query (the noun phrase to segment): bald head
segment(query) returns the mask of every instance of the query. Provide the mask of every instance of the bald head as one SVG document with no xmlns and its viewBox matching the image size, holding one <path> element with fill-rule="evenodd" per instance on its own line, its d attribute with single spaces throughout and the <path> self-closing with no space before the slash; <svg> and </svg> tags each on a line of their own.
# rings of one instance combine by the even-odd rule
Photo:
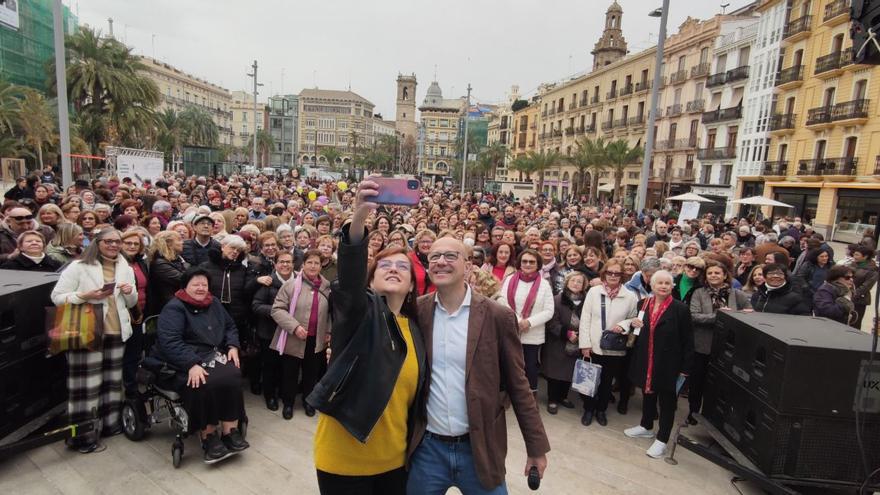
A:
<svg viewBox="0 0 880 495">
<path fill-rule="evenodd" d="M 469 262 L 470 250 L 463 242 L 451 237 L 442 237 L 433 243 L 428 254 L 429 266 L 428 270 L 432 281 L 439 291 L 455 287 L 460 287 L 464 284 L 465 276 Z"/>
</svg>

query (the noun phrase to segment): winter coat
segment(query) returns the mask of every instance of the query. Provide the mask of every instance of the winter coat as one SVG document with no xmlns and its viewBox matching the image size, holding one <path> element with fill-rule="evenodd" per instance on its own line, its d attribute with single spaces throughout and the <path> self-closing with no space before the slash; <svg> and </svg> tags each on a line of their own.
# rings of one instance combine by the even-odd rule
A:
<svg viewBox="0 0 880 495">
<path fill-rule="evenodd" d="M 590 348 L 592 353 L 604 356 L 624 356 L 627 351 L 618 351 L 602 350 L 600 344 L 603 331 L 619 325 L 625 332 L 629 332 L 632 318 L 637 315 L 638 295 L 621 287 L 617 296 L 613 299 L 608 298 L 604 285 L 597 285 L 588 290 L 583 307 L 580 320 L 579 349 Z M 605 325 L 602 324 L 602 300 L 605 296 Z"/>
<path fill-rule="evenodd" d="M 192 266 L 197 266 L 209 260 L 209 252 L 213 249 L 220 249 L 220 245 L 218 241 L 212 238 L 210 238 L 207 245 L 204 247 L 194 239 L 188 239 L 184 241 L 182 255 L 183 259 Z"/>
<path fill-rule="evenodd" d="M 170 365 L 177 370 L 178 375 L 187 373 L 191 367 L 211 359 L 215 352 L 226 353 L 230 347 L 239 347 L 239 338 L 237 329 L 233 320 L 217 299 L 213 298 L 210 306 L 203 309 L 184 302 L 175 296 L 161 311 L 158 322 L 158 341 L 151 354 L 155 358 Z"/>
<path fill-rule="evenodd" d="M 419 258 L 415 250 L 409 252 L 408 256 L 413 267 L 416 277 L 416 283 L 417 293 L 419 296 L 436 291 L 431 281 L 427 271 L 428 267 L 427 262 L 423 263 Z"/>
<path fill-rule="evenodd" d="M 9 258 L 9 255 L 17 249 L 17 241 L 18 235 L 12 231 L 3 223 L 0 227 L 0 262 L 4 261 Z M 32 230 L 36 230 L 44 236 L 46 245 L 55 237 L 55 232 L 51 227 L 44 225 L 37 225 L 34 221 Z"/>
<path fill-rule="evenodd" d="M 56 272 L 62 267 L 62 263 L 47 255 L 44 255 L 43 259 L 38 263 L 27 257 L 22 254 L 13 258 L 9 258 L 0 264 L 0 269 L 9 270 L 34 271 L 45 272 Z"/>
<path fill-rule="evenodd" d="M 637 271 L 632 277 L 623 287 L 635 293 L 640 300 L 651 295 L 651 289 L 649 284 L 643 281 L 641 271 Z"/>
<path fill-rule="evenodd" d="M 211 292 L 222 304 L 233 319 L 240 335 L 249 329 L 250 306 L 252 298 L 251 286 L 247 269 L 242 262 L 246 256 L 243 252 L 236 260 L 225 259 L 219 249 L 209 251 L 209 260 L 201 266 L 209 273 L 209 287 Z M 257 287 L 253 287 L 254 292 Z"/>
<path fill-rule="evenodd" d="M 870 295 L 872 289 L 876 284 L 878 280 L 878 268 L 873 260 L 868 260 L 860 264 L 853 263 L 849 265 L 854 271 L 854 289 L 852 297 L 853 303 L 856 305 L 866 306 L 871 304 Z"/>
<path fill-rule="evenodd" d="M 293 332 L 300 326 L 307 330 L 312 307 L 314 292 L 318 291 L 318 305 L 316 338 L 314 353 L 319 355 L 325 351 L 331 328 L 329 300 L 330 282 L 322 276 L 319 288 L 314 286 L 303 276 L 301 291 L 295 304 L 294 313 L 290 315 L 290 308 L 295 287 L 296 278 L 292 278 L 281 286 L 276 297 L 270 314 L 280 330 L 288 333 L 284 354 L 304 359 L 306 340 L 298 338 Z"/>
<path fill-rule="evenodd" d="M 530 315 L 526 318 L 531 326 L 524 332 L 520 333 L 521 344 L 534 345 L 544 344 L 545 338 L 545 325 L 552 317 L 555 309 L 552 291 L 549 282 L 539 276 L 532 284 L 520 281 L 514 298 L 516 309 L 517 323 L 522 319 L 522 310 L 533 283 L 539 283 L 539 287 L 536 296 Z M 500 292 L 503 297 L 500 302 L 506 307 L 510 307 L 507 297 L 508 287 L 513 277 L 507 277 L 504 281 Z"/>
<path fill-rule="evenodd" d="M 52 303 L 58 306 L 65 304 L 81 304 L 85 303 L 100 304 L 107 300 L 87 300 L 80 298 L 78 294 L 102 288 L 105 284 L 103 268 L 100 262 L 92 264 L 85 264 L 80 260 L 76 260 L 67 266 L 62 272 L 51 294 Z M 115 277 L 116 287 L 112 295 L 107 297 L 116 297 L 116 306 L 122 340 L 126 341 L 132 334 L 132 329 L 129 309 L 137 304 L 138 297 L 134 272 L 122 255 L 116 258 Z M 129 295 L 123 294 L 118 286 L 124 283 L 130 284 L 134 288 Z M 105 317 L 110 308 L 110 304 L 102 304 Z"/>
<path fill-rule="evenodd" d="M 148 311 L 148 315 L 155 315 L 160 314 L 165 304 L 173 298 L 176 291 L 182 288 L 181 281 L 184 273 L 189 265 L 182 257 L 174 260 L 169 260 L 161 256 L 157 256 L 151 263 L 149 270 L 148 299 L 149 306 Z"/>
<path fill-rule="evenodd" d="M 60 265 L 63 266 L 73 261 L 79 257 L 79 255 L 74 253 L 70 252 L 67 247 L 58 246 L 49 244 L 46 249 L 46 254 L 62 264 Z"/>
<path fill-rule="evenodd" d="M 693 292 L 689 305 L 691 313 L 694 331 L 694 342 L 695 352 L 706 355 L 711 353 L 713 337 L 717 312 L 713 307 L 710 289 L 706 287 L 701 287 Z M 733 311 L 753 308 L 746 294 L 738 289 L 730 288 L 726 306 Z"/>
<path fill-rule="evenodd" d="M 653 361 L 651 389 L 660 392 L 674 392 L 679 374 L 690 374 L 693 365 L 694 349 L 693 327 L 689 308 L 679 301 L 673 299 L 670 305 L 660 318 L 651 338 L 650 317 L 646 310 L 642 319 L 643 325 L 637 338 L 633 352 L 629 375 L 634 385 L 645 389 L 648 369 L 649 356 L 653 351 Z M 643 309 L 648 298 L 639 303 L 639 310 Z"/>
<path fill-rule="evenodd" d="M 810 295 L 814 294 L 817 289 L 824 283 L 827 272 L 833 265 L 830 261 L 823 267 L 821 267 L 809 261 L 805 261 L 799 268 L 795 275 L 801 279 L 805 287 L 809 289 Z"/>
<path fill-rule="evenodd" d="M 572 302 L 567 293 L 563 292 L 554 297 L 555 309 L 553 317 L 546 325 L 545 343 L 542 347 L 542 371 L 545 377 L 566 382 L 571 382 L 577 356 L 568 356 L 564 351 L 568 339 L 567 334 L 570 329 L 578 332 L 578 328 L 571 328 L 573 315 L 579 319 L 585 293 L 581 295 L 582 299 L 576 304 Z"/>
<path fill-rule="evenodd" d="M 774 290 L 768 290 L 767 283 L 757 289 L 751 298 L 751 304 L 755 311 L 780 314 L 807 315 L 811 315 L 811 300 L 805 296 L 799 284 L 790 279 L 784 286 Z"/>
<path fill-rule="evenodd" d="M 687 306 L 689 306 L 694 293 L 698 289 L 702 287 L 702 283 L 700 278 L 694 279 L 690 288 L 683 298 L 680 295 L 678 288 L 684 275 L 683 272 L 682 274 L 676 275 L 673 280 L 673 288 L 672 295 L 675 299 L 683 302 Z"/>
<path fill-rule="evenodd" d="M 815 316 L 824 317 L 834 320 L 846 325 L 850 324 L 856 316 L 853 302 L 845 297 L 840 288 L 829 282 L 824 282 L 815 293 L 813 300 Z"/>
<path fill-rule="evenodd" d="M 285 282 L 279 278 L 277 273 L 272 273 L 272 284 L 268 286 L 260 285 L 255 294 L 251 306 L 251 310 L 254 316 L 254 320 L 257 336 L 264 340 L 271 340 L 278 325 L 271 317 L 272 306 L 279 290 Z"/>
</svg>

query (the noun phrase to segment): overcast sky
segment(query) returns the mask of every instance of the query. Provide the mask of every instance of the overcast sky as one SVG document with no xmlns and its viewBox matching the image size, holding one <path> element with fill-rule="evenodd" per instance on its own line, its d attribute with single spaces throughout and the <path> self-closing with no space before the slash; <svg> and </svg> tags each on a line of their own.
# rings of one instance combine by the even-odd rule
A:
<svg viewBox="0 0 880 495">
<path fill-rule="evenodd" d="M 270 93 L 298 93 L 305 87 L 351 89 L 376 104 L 376 111 L 393 120 L 397 72 L 416 73 L 418 80 L 417 100 L 420 104 L 435 72 L 445 97 L 463 96 L 470 82 L 475 100 L 489 103 L 505 101 L 512 85 L 519 85 L 522 95 L 533 95 L 539 83 L 557 80 L 592 67 L 591 49 L 601 33 L 609 0 L 285 0 L 67 0 L 82 22 L 107 32 L 109 16 L 114 19 L 114 34 L 140 54 L 156 57 L 181 69 L 232 90 L 252 90 L 252 80 L 245 75 L 254 59 L 258 59 L 260 79 L 264 84 L 261 100 Z M 632 54 L 656 43 L 660 19 L 648 17 L 648 12 L 661 5 L 661 0 L 619 0 L 624 11 L 622 31 Z M 721 12 L 721 3 L 729 3 L 728 11 L 748 4 L 750 0 L 671 0 L 668 33 L 673 34 L 688 15 L 704 19 Z"/>
</svg>

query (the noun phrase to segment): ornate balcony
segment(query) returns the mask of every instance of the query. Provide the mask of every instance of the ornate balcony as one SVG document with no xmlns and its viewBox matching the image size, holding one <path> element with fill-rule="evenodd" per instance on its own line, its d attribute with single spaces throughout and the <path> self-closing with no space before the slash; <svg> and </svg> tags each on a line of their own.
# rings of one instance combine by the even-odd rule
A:
<svg viewBox="0 0 880 495">
<path fill-rule="evenodd" d="M 736 157 L 736 147 L 724 147 L 722 148 L 702 148 L 697 151 L 697 158 L 704 161 L 713 160 L 717 160 L 732 159 Z"/>
<path fill-rule="evenodd" d="M 634 86 L 630 83 L 623 86 L 620 91 L 620 95 L 621 97 L 626 96 L 632 94 L 634 90 Z"/>
<path fill-rule="evenodd" d="M 567 127 L 565 130 L 565 134 L 566 136 L 570 136 L 574 135 L 575 131 L 576 130 L 572 127 Z"/>
<path fill-rule="evenodd" d="M 783 177 L 787 175 L 788 161 L 783 160 L 779 161 L 767 161 L 764 163 L 763 172 L 762 170 L 763 175 L 768 176 Z"/>
<path fill-rule="evenodd" d="M 595 124 L 592 124 L 585 126 L 584 132 L 587 133 L 595 133 L 596 131 L 596 126 Z"/>
<path fill-rule="evenodd" d="M 851 50 L 846 50 L 844 51 L 836 51 L 820 57 L 816 59 L 816 63 L 814 71 L 814 75 L 823 79 L 833 77 L 839 75 L 839 70 L 851 61 Z M 845 57 L 847 53 L 850 57 Z"/>
<path fill-rule="evenodd" d="M 706 83 L 706 87 L 713 87 L 722 85 L 725 83 L 727 72 L 723 72 L 721 73 L 717 73 L 709 76 Z"/>
<path fill-rule="evenodd" d="M 731 83 L 742 80 L 748 79 L 749 75 L 749 66 L 747 65 L 745 66 L 741 66 L 730 70 L 726 72 L 726 76 L 725 83 Z"/>
<path fill-rule="evenodd" d="M 832 124 L 832 114 L 833 106 L 829 105 L 825 106 L 809 109 L 806 121 L 806 126 L 826 126 Z"/>
<path fill-rule="evenodd" d="M 627 127 L 628 123 L 628 120 L 625 116 L 624 118 L 616 119 L 614 122 L 614 128 L 623 128 Z"/>
<path fill-rule="evenodd" d="M 797 176 L 831 176 L 835 175 L 842 176 L 855 176 L 857 169 L 858 161 L 858 157 L 840 157 L 836 158 L 825 158 L 800 160 L 797 172 Z"/>
<path fill-rule="evenodd" d="M 613 127 L 613 121 L 603 121 L 601 125 L 601 129 L 604 131 L 608 131 L 612 129 Z"/>
<path fill-rule="evenodd" d="M 590 104 L 595 104 L 599 103 L 599 97 L 598 95 L 594 95 L 594 96 L 590 98 Z"/>
<path fill-rule="evenodd" d="M 694 78 L 700 77 L 704 77 L 708 75 L 710 70 L 710 63 L 705 62 L 691 68 L 691 77 Z"/>
<path fill-rule="evenodd" d="M 802 84 L 804 76 L 804 65 L 797 65 L 799 66 L 794 66 L 780 70 L 777 74 L 775 85 L 781 89 L 788 89 L 796 87 Z"/>
<path fill-rule="evenodd" d="M 670 139 L 662 139 L 655 142 L 654 148 L 656 151 L 677 150 L 692 148 L 695 148 L 697 141 L 696 136 L 688 138 Z"/>
<path fill-rule="evenodd" d="M 645 115 L 636 115 L 638 116 L 630 117 L 627 123 L 631 126 L 637 127 L 642 126 L 644 126 L 646 121 Z"/>
<path fill-rule="evenodd" d="M 641 81 L 636 83 L 635 86 L 635 92 L 640 92 L 649 90 L 652 86 L 652 81 L 650 80 L 644 80 L 646 81 Z"/>
<path fill-rule="evenodd" d="M 790 113 L 788 114 L 773 114 L 770 119 L 769 130 L 773 131 L 794 130 L 797 118 L 797 114 Z"/>
<path fill-rule="evenodd" d="M 686 112 L 691 113 L 701 113 L 704 109 L 704 99 L 698 99 L 687 102 L 686 107 Z"/>
<path fill-rule="evenodd" d="M 617 90 L 616 88 L 611 90 L 606 93 L 606 100 L 609 100 L 617 98 L 618 94 L 617 95 Z"/>
<path fill-rule="evenodd" d="M 707 124 L 717 123 L 727 121 L 739 119 L 742 117 L 742 107 L 730 107 L 709 112 L 704 112 L 701 119 L 702 123 Z"/>
<path fill-rule="evenodd" d="M 834 0 L 825 6 L 823 20 L 823 24 L 831 26 L 844 22 L 849 19 L 850 9 L 850 0 Z"/>
<path fill-rule="evenodd" d="M 688 74 L 686 70 L 682 69 L 677 71 L 673 73 L 669 76 L 669 82 L 673 85 L 685 82 L 687 79 L 687 74 Z"/>
<path fill-rule="evenodd" d="M 853 121 L 866 120 L 868 117 L 868 109 L 870 100 L 864 99 L 859 99 L 846 102 L 837 103 L 833 109 L 831 119 L 836 122 L 847 121 Z M 854 124 L 859 122 L 850 122 Z"/>
<path fill-rule="evenodd" d="M 668 106 L 666 110 L 666 116 L 669 117 L 674 117 L 678 116 L 682 114 L 682 105 L 680 104 L 673 104 L 675 105 Z"/>
<path fill-rule="evenodd" d="M 812 15 L 806 15 L 790 22 L 784 27 L 783 38 L 784 40 L 793 42 L 805 38 L 810 32 L 812 21 Z"/>
</svg>

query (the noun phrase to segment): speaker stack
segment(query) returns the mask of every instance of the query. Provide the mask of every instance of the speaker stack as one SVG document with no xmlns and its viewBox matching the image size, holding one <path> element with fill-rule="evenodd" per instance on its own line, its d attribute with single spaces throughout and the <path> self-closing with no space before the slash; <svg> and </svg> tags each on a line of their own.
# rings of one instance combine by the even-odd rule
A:
<svg viewBox="0 0 880 495">
<path fill-rule="evenodd" d="M 65 401 L 67 397 L 66 384 L 67 366 L 64 355 L 48 357 L 45 330 L 45 308 L 52 305 L 50 295 L 59 274 L 0 270 L 0 440 Z"/>
<path fill-rule="evenodd" d="M 861 438 L 871 471 L 880 465 L 880 363 L 868 368 L 871 336 L 828 319 L 764 313 L 739 313 L 719 311 L 713 341 L 712 356 L 707 374 L 702 414 L 768 477 L 822 483 L 860 484 L 866 476 L 857 442 L 856 415 L 861 426 Z"/>
</svg>

